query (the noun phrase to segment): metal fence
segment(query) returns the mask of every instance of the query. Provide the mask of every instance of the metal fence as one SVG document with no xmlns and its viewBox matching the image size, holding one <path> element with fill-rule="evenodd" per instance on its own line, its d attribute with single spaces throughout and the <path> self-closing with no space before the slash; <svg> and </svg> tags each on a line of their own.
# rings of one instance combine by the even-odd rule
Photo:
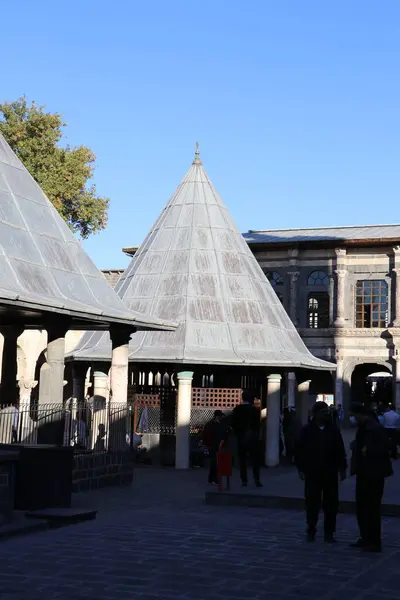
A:
<svg viewBox="0 0 400 600">
<path fill-rule="evenodd" d="M 53 444 L 61 446 L 72 446 L 79 452 L 101 453 L 109 451 L 129 451 L 133 445 L 133 407 L 119 403 L 104 403 L 96 405 L 78 405 L 75 401 L 70 401 L 65 404 L 49 404 L 34 406 L 0 406 L 0 443 Z"/>
</svg>

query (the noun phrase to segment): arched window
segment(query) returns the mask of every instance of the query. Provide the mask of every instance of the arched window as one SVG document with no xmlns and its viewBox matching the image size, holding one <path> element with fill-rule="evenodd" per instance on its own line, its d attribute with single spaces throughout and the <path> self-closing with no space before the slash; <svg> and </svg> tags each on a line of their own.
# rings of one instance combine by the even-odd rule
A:
<svg viewBox="0 0 400 600">
<path fill-rule="evenodd" d="M 283 295 L 282 291 L 281 291 L 284 285 L 284 280 L 282 276 L 279 272 L 269 271 L 265 272 L 265 273 L 281 303 L 283 303 Z"/>
<path fill-rule="evenodd" d="M 314 293 L 310 293 L 308 297 L 308 327 L 313 329 L 328 328 L 329 326 L 329 295 L 325 292 L 316 292 Z"/>
<path fill-rule="evenodd" d="M 329 285 L 329 277 L 326 272 L 317 270 L 310 273 L 310 274 L 308 278 L 308 283 L 307 281 L 308 286 L 316 286 L 314 285 L 322 286 Z"/>
<path fill-rule="evenodd" d="M 388 283 L 384 280 L 359 280 L 356 284 L 356 328 L 384 328 L 388 326 Z"/>
<path fill-rule="evenodd" d="M 274 289 L 276 289 L 276 287 L 283 287 L 284 282 L 281 274 L 277 272 L 271 271 L 267 272 L 266 271 L 266 275 L 271 284 Z"/>
</svg>

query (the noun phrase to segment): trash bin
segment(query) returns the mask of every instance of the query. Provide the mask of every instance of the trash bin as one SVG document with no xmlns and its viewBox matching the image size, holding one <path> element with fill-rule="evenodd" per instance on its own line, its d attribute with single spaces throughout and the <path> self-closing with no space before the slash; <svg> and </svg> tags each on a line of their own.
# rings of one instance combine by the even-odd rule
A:
<svg viewBox="0 0 400 600">
<path fill-rule="evenodd" d="M 19 510 L 38 510 L 50 508 L 71 508 L 73 459 L 73 448 L 44 444 L 33 445 L 15 444 L 0 444 L 0 449 L 18 451 L 18 457 L 15 467 L 14 509 Z"/>
</svg>

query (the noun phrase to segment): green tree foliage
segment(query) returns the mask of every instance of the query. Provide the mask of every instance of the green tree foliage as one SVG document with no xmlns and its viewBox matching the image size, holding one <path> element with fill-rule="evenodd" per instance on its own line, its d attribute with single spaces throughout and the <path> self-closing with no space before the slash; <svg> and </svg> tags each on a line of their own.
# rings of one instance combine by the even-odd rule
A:
<svg viewBox="0 0 400 600">
<path fill-rule="evenodd" d="M 87 185 L 94 172 L 95 154 L 86 146 L 72 147 L 58 145 L 63 138 L 62 129 L 66 124 L 60 114 L 45 112 L 44 107 L 33 102 L 29 105 L 24 96 L 13 102 L 0 104 L 0 131 L 19 158 L 73 231 L 85 239 L 91 235 L 104 229 L 107 224 L 109 199 L 96 196 L 96 185 Z"/>
</svg>

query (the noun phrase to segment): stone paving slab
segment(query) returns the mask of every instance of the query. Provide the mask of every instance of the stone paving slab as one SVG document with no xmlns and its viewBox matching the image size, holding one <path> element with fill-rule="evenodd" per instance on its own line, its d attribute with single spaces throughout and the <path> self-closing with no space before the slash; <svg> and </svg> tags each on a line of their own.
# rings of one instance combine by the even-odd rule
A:
<svg viewBox="0 0 400 600">
<path fill-rule="evenodd" d="M 365 555 L 347 546 L 357 535 L 355 519 L 347 515 L 339 517 L 337 546 L 326 546 L 319 536 L 315 544 L 306 544 L 304 537 L 304 516 L 296 512 L 206 506 L 204 502 L 204 472 L 178 472 L 171 470 L 137 469 L 134 487 L 86 494 L 88 503 L 99 508 L 99 519 L 66 528 L 33 534 L 27 537 L 0 542 L 0 600 L 66 600 L 134 598 L 140 600 L 229 600 L 253 598 L 257 600 L 292 600 L 302 598 L 317 600 L 399 600 L 400 520 L 384 519 L 384 536 L 385 550 L 382 555 Z"/>
</svg>

